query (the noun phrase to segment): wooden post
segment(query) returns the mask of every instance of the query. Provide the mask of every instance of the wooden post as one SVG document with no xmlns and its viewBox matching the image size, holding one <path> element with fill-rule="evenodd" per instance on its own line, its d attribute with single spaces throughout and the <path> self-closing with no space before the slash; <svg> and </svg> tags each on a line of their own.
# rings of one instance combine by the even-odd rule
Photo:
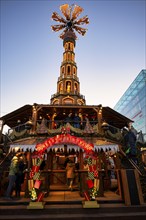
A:
<svg viewBox="0 0 146 220">
<path fill-rule="evenodd" d="M 26 184 L 25 193 L 25 197 L 28 198 L 29 196 L 28 183 L 29 175 L 29 171 L 31 167 L 32 163 L 31 156 L 31 152 L 28 152 L 27 155 L 28 167 L 28 171 L 26 173 Z"/>
<path fill-rule="evenodd" d="M 48 172 L 46 174 L 46 182 L 45 187 L 47 190 L 47 196 L 49 194 L 50 190 L 50 181 L 51 173 L 48 171 L 52 169 L 51 163 L 52 161 L 51 162 L 52 157 L 51 159 L 52 155 L 52 151 L 50 150 L 51 151 L 47 152 L 47 162 L 46 169 Z"/>
<path fill-rule="evenodd" d="M 37 121 L 37 109 L 36 105 L 33 105 L 32 109 L 33 107 L 32 112 L 32 128 L 30 132 L 33 133 L 35 133 L 36 129 Z"/>
<path fill-rule="evenodd" d="M 144 200 L 142 192 L 142 187 L 141 186 L 139 174 L 135 168 L 134 172 L 136 181 L 139 194 L 139 196 L 140 204 L 144 204 Z"/>
<path fill-rule="evenodd" d="M 119 154 L 117 153 L 116 152 L 113 158 L 115 165 L 116 169 L 121 169 L 121 161 L 119 157 Z"/>
<path fill-rule="evenodd" d="M 104 183 L 103 179 L 104 173 L 102 170 L 99 170 L 99 186 L 98 197 L 104 196 L 104 186 L 103 188 Z"/>
<path fill-rule="evenodd" d="M 83 169 L 83 152 L 81 148 L 80 151 L 79 157 L 80 165 L 80 169 Z"/>
<path fill-rule="evenodd" d="M 143 197 L 142 195 L 142 191 L 139 178 L 139 175 L 137 171 L 133 169 L 125 169 L 127 170 L 122 169 L 121 171 L 121 175 L 122 185 L 123 195 L 125 202 L 126 205 L 139 205 L 144 203 Z"/>
<path fill-rule="evenodd" d="M 102 133 L 102 126 L 101 128 L 102 124 L 102 107 L 101 105 L 98 109 L 98 112 L 96 109 L 98 121 L 98 127 L 99 133 Z"/>
<path fill-rule="evenodd" d="M 80 195 L 83 196 L 83 191 L 85 182 L 84 179 L 86 178 L 82 177 L 85 175 L 81 172 L 79 172 L 80 187 Z M 79 165 L 79 169 L 82 170 L 83 168 L 83 153 L 82 149 L 80 149 L 79 154 L 79 163 L 80 161 Z"/>
<path fill-rule="evenodd" d="M 121 199 L 123 195 L 121 183 L 120 179 L 121 181 L 121 176 L 120 169 L 117 169 L 115 170 L 117 178 L 117 182 L 118 190 L 117 188 L 116 193 L 120 195 Z"/>
<path fill-rule="evenodd" d="M 102 122 L 102 106 L 98 107 L 98 109 L 94 108 L 93 108 L 97 113 L 98 125 L 98 129 L 99 133 L 102 133 L 102 126 L 101 128 Z"/>
<path fill-rule="evenodd" d="M 2 140 L 2 136 L 3 126 L 4 123 L 3 120 L 0 120 L 0 144 Z"/>
<path fill-rule="evenodd" d="M 101 197 L 99 196 L 104 196 L 104 190 L 103 183 L 104 185 L 103 178 L 104 174 L 102 170 L 101 161 L 102 163 L 101 156 L 101 152 L 99 152 L 99 187 L 98 196 Z"/>
</svg>

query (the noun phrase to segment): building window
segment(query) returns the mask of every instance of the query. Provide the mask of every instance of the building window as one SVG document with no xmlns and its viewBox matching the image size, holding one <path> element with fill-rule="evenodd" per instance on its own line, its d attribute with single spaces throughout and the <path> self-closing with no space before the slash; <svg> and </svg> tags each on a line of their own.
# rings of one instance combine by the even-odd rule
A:
<svg viewBox="0 0 146 220">
<path fill-rule="evenodd" d="M 73 43 L 70 43 L 71 51 L 73 51 Z"/>
<path fill-rule="evenodd" d="M 70 60 L 70 53 L 68 53 L 68 60 Z"/>
<path fill-rule="evenodd" d="M 63 83 L 60 83 L 59 86 L 59 90 L 61 94 L 63 91 Z"/>
<path fill-rule="evenodd" d="M 66 59 L 66 54 L 64 54 L 63 59 L 64 62 Z"/>
<path fill-rule="evenodd" d="M 65 50 L 66 52 L 68 48 L 68 44 L 66 42 L 65 46 Z"/>
<path fill-rule="evenodd" d="M 78 89 L 77 83 L 75 83 L 74 85 L 74 89 L 75 95 L 77 93 L 77 89 Z"/>
<path fill-rule="evenodd" d="M 77 68 L 73 67 L 73 74 L 76 75 L 76 69 Z"/>
<path fill-rule="evenodd" d="M 64 65 L 62 68 L 62 72 L 64 75 Z"/>
<path fill-rule="evenodd" d="M 67 69 L 67 74 L 70 75 L 71 68 L 68 64 Z"/>
<path fill-rule="evenodd" d="M 74 101 L 72 101 L 74 100 L 70 98 L 66 98 L 63 100 L 63 104 L 73 104 Z"/>
<path fill-rule="evenodd" d="M 66 83 L 66 90 L 69 94 L 71 90 L 71 83 L 72 82 L 68 81 Z"/>
</svg>

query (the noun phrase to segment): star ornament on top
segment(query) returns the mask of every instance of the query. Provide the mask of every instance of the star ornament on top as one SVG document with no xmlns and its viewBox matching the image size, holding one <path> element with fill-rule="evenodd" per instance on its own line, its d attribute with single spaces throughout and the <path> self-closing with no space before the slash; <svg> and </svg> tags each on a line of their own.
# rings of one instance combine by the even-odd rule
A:
<svg viewBox="0 0 146 220">
<path fill-rule="evenodd" d="M 79 15 L 83 12 L 83 8 L 82 8 L 79 6 L 72 4 L 74 5 L 69 6 L 68 4 L 65 4 L 60 6 L 60 9 L 64 17 L 61 17 L 57 12 L 53 12 L 52 16 L 52 20 L 62 23 L 63 24 L 53 25 L 51 26 L 52 30 L 56 32 L 62 30 L 64 31 L 60 34 L 60 38 L 63 39 L 64 39 L 65 34 L 69 31 L 73 32 L 75 37 L 76 40 L 77 38 L 75 31 L 84 36 L 88 29 L 80 27 L 79 25 L 89 24 L 89 20 L 87 16 L 87 15 L 79 19 L 77 19 Z"/>
</svg>

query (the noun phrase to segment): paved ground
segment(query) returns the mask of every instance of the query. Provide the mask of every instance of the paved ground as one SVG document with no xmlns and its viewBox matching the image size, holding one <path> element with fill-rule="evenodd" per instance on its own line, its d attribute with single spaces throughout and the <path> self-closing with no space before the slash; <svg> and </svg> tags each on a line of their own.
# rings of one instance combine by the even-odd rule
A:
<svg viewBox="0 0 146 220">
<path fill-rule="evenodd" d="M 22 220 L 26 219 L 29 220 L 36 219 L 36 220 L 40 219 L 41 220 L 45 219 L 52 220 L 67 220 L 65 219 L 73 220 L 77 219 L 78 220 L 88 219 L 92 218 L 92 220 L 98 219 L 103 220 L 144 220 L 146 219 L 146 204 L 141 205 L 137 206 L 133 206 L 127 207 L 121 199 L 120 196 L 112 192 L 105 192 L 104 197 L 97 197 L 97 202 L 98 206 L 93 208 L 93 207 L 84 208 L 83 205 L 84 198 L 80 196 L 79 191 L 51 191 L 48 197 L 44 198 L 44 203 L 43 209 L 33 208 L 35 209 L 29 209 L 30 202 L 30 198 L 24 198 L 24 195 L 22 194 L 20 199 L 15 198 L 11 201 L 8 201 L 3 197 L 0 198 L 0 220 L 18 220 L 16 219 Z"/>
<path fill-rule="evenodd" d="M 84 201 L 84 197 L 81 197 L 79 191 L 50 191 L 49 196 L 43 199 L 46 202 L 50 202 L 48 203 L 55 202 L 80 202 Z M 109 191 L 104 193 L 104 197 L 97 197 L 96 200 L 100 202 L 107 202 L 114 201 L 115 203 L 118 202 L 118 203 L 123 201 L 122 200 L 120 197 L 120 196 L 113 192 Z M 19 203 L 20 202 L 29 202 L 30 200 L 30 198 L 26 198 L 24 197 L 24 193 L 21 193 L 21 197 L 19 199 L 14 197 L 13 196 L 13 200 L 10 201 L 5 199 L 5 197 L 0 197 L 0 204 L 4 203 L 15 202 Z"/>
</svg>

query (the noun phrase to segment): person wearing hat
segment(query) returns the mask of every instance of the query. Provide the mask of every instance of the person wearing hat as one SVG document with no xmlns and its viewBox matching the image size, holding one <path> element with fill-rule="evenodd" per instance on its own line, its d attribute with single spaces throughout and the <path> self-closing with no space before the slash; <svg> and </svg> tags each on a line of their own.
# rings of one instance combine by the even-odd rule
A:
<svg viewBox="0 0 146 220">
<path fill-rule="evenodd" d="M 6 193 L 6 199 L 7 199 L 11 200 L 12 198 L 11 199 L 12 191 L 13 191 L 16 179 L 16 175 L 18 171 L 18 157 L 16 156 L 14 156 L 11 161 L 9 172 L 8 178 L 9 182 Z"/>
</svg>

